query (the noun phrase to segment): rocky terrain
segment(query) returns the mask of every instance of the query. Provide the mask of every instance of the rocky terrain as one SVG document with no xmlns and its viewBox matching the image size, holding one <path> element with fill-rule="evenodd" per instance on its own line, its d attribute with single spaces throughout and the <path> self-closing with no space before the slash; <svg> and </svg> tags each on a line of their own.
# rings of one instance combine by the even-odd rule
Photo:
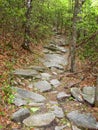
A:
<svg viewBox="0 0 98 130">
<path fill-rule="evenodd" d="M 43 51 L 40 53 L 43 53 L 43 57 L 39 56 L 38 63 L 37 65 L 25 66 L 22 67 L 24 68 L 14 70 L 13 74 L 14 76 L 14 80 L 12 84 L 12 88 L 14 97 L 13 99 L 13 103 L 16 108 L 16 111 L 12 113 L 11 118 L 11 120 L 19 125 L 19 128 L 12 129 L 15 130 L 85 130 L 90 129 L 97 130 L 98 128 L 98 123 L 91 110 L 89 111 L 87 107 L 89 103 L 89 109 L 92 109 L 92 105 L 94 104 L 95 91 L 95 87 L 93 86 L 84 86 L 82 90 L 80 87 L 74 86 L 74 84 L 78 84 L 81 80 L 79 78 L 77 79 L 70 79 L 70 82 L 68 82 L 68 73 L 67 69 L 68 65 L 68 61 L 69 49 L 68 44 L 64 37 L 60 35 L 55 35 L 51 40 L 48 45 L 45 45 Z M 64 78 L 61 76 L 64 75 Z"/>
</svg>

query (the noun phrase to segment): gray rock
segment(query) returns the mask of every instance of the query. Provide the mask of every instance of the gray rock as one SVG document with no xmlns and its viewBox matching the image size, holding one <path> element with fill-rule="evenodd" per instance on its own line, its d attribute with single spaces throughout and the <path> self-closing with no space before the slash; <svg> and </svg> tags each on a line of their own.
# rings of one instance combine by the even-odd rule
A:
<svg viewBox="0 0 98 130">
<path fill-rule="evenodd" d="M 51 71 L 56 73 L 56 75 L 64 73 L 64 68 L 62 66 L 62 69 L 54 67 L 51 67 Z"/>
<path fill-rule="evenodd" d="M 94 104 L 95 96 L 95 87 L 90 87 L 89 85 L 88 87 L 85 87 L 84 86 L 82 95 L 84 99 L 85 100 L 89 103 L 92 104 Z"/>
<path fill-rule="evenodd" d="M 57 118 L 63 118 L 65 116 L 63 111 L 62 108 L 61 108 L 57 106 L 53 106 L 50 108 L 54 109 L 52 111 Z"/>
<path fill-rule="evenodd" d="M 57 49 L 62 52 L 66 53 L 67 51 L 64 47 L 56 46 Z"/>
<path fill-rule="evenodd" d="M 72 126 L 72 130 L 81 130 L 83 129 L 79 129 L 77 126 L 73 125 Z"/>
<path fill-rule="evenodd" d="M 42 72 L 45 70 L 45 67 L 37 66 L 30 66 L 26 68 L 28 69 L 32 69 L 37 71 Z"/>
<path fill-rule="evenodd" d="M 23 122 L 26 126 L 33 127 L 41 127 L 49 125 L 54 121 L 55 117 L 56 116 L 52 113 L 47 113 L 43 114 L 33 115 L 24 120 Z"/>
<path fill-rule="evenodd" d="M 41 79 L 41 75 L 37 74 L 39 75 L 34 76 L 33 79 L 33 80 L 37 79 Z"/>
<path fill-rule="evenodd" d="M 58 49 L 54 44 L 50 44 L 50 45 L 44 47 L 47 48 L 48 50 L 55 51 L 53 52 L 58 51 Z"/>
<path fill-rule="evenodd" d="M 20 109 L 14 113 L 13 112 L 12 118 L 11 116 L 12 121 L 17 122 L 21 122 L 26 118 L 30 116 L 30 111 L 26 108 L 22 108 Z"/>
<path fill-rule="evenodd" d="M 70 94 L 66 94 L 65 92 L 60 92 L 59 94 L 58 92 L 57 98 L 58 100 L 62 100 L 67 98 L 71 96 Z"/>
<path fill-rule="evenodd" d="M 48 82 L 44 80 L 45 81 L 40 81 L 36 83 L 34 83 L 34 87 L 35 87 L 41 91 L 39 92 L 46 92 L 51 90 L 52 88 L 50 84 L 48 83 L 50 82 Z"/>
<path fill-rule="evenodd" d="M 47 67 L 54 67 L 58 68 L 63 69 L 63 66 L 67 65 L 67 58 L 59 54 L 46 54 L 45 57 L 45 61 L 44 59 L 43 64 Z"/>
<path fill-rule="evenodd" d="M 25 76 L 34 76 L 38 74 L 39 73 L 35 70 L 29 69 L 18 69 L 14 71 L 15 76 L 16 75 Z"/>
<path fill-rule="evenodd" d="M 44 103 L 39 103 L 31 102 L 27 105 L 35 107 L 39 107 L 44 105 Z"/>
<path fill-rule="evenodd" d="M 57 51 L 64 52 L 65 54 L 66 50 L 64 47 L 61 47 L 55 44 L 50 44 L 47 46 L 44 47 L 47 48 L 49 50 L 53 51 Z"/>
<path fill-rule="evenodd" d="M 67 114 L 68 119 L 74 123 L 77 127 L 84 128 L 94 129 L 98 129 L 98 123 L 94 117 L 89 113 L 82 114 L 77 111 L 73 111 Z"/>
<path fill-rule="evenodd" d="M 57 126 L 56 125 L 55 130 L 62 130 L 68 126 L 65 125 L 63 126 Z"/>
<path fill-rule="evenodd" d="M 13 101 L 13 102 L 16 106 L 20 106 L 28 104 L 26 103 L 28 102 L 20 98 L 16 97 L 15 97 Z"/>
<path fill-rule="evenodd" d="M 57 54 L 48 54 L 46 55 L 45 56 L 46 60 L 50 61 L 54 61 L 52 62 L 63 65 L 66 65 L 66 60 L 64 56 Z"/>
<path fill-rule="evenodd" d="M 63 70 L 65 68 L 63 66 L 54 62 L 50 61 L 44 61 L 44 63 L 43 64 L 47 67 L 49 68 L 54 67 L 58 69 Z"/>
<path fill-rule="evenodd" d="M 54 105 L 58 106 L 58 102 L 56 101 L 49 101 L 49 103 L 53 106 Z"/>
<path fill-rule="evenodd" d="M 46 73 L 41 73 L 41 76 L 42 80 L 49 80 L 51 76 L 50 74 Z"/>
<path fill-rule="evenodd" d="M 52 86 L 53 84 L 53 88 L 54 86 L 55 88 L 59 86 L 61 83 L 60 84 L 59 80 L 55 79 L 52 79 L 50 82 Z"/>
<path fill-rule="evenodd" d="M 83 102 L 82 93 L 80 89 L 75 87 L 71 88 L 71 93 L 73 97 L 77 100 L 81 102 Z"/>
<path fill-rule="evenodd" d="M 31 92 L 27 90 L 16 87 L 12 89 L 16 89 L 13 91 L 16 91 L 16 97 L 19 97 L 28 101 L 31 100 L 29 101 L 36 102 L 43 102 L 47 99 L 45 97 L 39 94 L 32 92 Z"/>
<path fill-rule="evenodd" d="M 49 54 L 49 50 L 45 48 L 44 47 L 43 53 L 48 54 Z"/>
</svg>

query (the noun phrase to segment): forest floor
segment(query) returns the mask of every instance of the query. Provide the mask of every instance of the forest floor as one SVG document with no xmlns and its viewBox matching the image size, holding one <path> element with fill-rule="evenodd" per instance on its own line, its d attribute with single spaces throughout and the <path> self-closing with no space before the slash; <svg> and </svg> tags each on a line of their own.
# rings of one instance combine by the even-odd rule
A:
<svg viewBox="0 0 98 130">
<path fill-rule="evenodd" d="M 65 37 L 61 35 L 54 35 L 49 42 L 50 43 L 45 45 L 41 44 L 36 46 L 34 44 L 33 48 L 34 52 L 32 54 L 27 51 L 22 49 L 23 48 L 18 49 L 18 50 L 10 48 L 10 46 L 4 46 L 3 41 L 2 42 L 0 48 L 0 103 L 0 129 L 5 130 L 14 130 L 15 128 L 18 130 L 56 130 L 56 127 L 60 126 L 59 130 L 71 130 L 71 126 L 70 122 L 66 117 L 67 113 L 77 110 L 78 110 L 83 113 L 91 113 L 98 121 L 98 108 L 96 108 L 91 104 L 87 102 L 79 95 L 77 95 L 81 93 L 75 93 L 76 97 L 71 91 L 71 88 L 75 87 L 82 90 L 83 88 L 87 86 L 91 86 L 91 87 L 95 86 L 96 78 L 92 73 L 91 69 L 87 62 L 86 61 L 82 63 L 82 61 L 78 60 L 78 56 L 77 59 L 77 67 L 76 72 L 78 73 L 72 73 L 68 70 L 69 60 L 68 62 L 69 54 L 69 46 L 65 43 L 67 42 Z M 30 109 L 31 115 L 48 113 L 52 111 L 56 114 L 56 118 L 53 124 L 46 127 L 39 128 L 27 127 L 23 125 L 20 124 L 22 123 L 16 123 L 12 121 L 11 120 L 13 113 L 17 111 L 22 108 L 28 108 L 29 111 Z M 24 104 L 20 105 L 16 105 L 20 102 L 16 103 L 16 102 L 13 97 L 17 93 L 11 94 L 13 93 L 12 86 L 15 87 L 21 88 L 21 92 L 22 91 L 26 90 L 26 93 L 31 92 L 33 92 L 39 94 L 44 97 L 45 97 L 45 102 L 41 107 L 39 103 L 38 103 L 31 105 L 29 104 L 33 102 L 31 102 Z M 44 86 L 44 88 L 40 88 Z M 72 129 L 75 130 L 75 128 Z M 12 71 L 15 70 L 14 72 Z M 21 97 L 23 96 L 22 94 Z M 18 119 L 13 119 L 16 120 Z"/>
</svg>

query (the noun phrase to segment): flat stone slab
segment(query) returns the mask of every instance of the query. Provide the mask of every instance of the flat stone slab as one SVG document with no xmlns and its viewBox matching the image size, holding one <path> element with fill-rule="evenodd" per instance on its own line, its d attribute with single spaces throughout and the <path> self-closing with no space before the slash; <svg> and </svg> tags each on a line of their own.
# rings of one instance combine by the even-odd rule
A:
<svg viewBox="0 0 98 130">
<path fill-rule="evenodd" d="M 26 126 L 33 127 L 41 127 L 50 125 L 54 120 L 55 119 L 55 115 L 52 113 L 45 113 L 43 114 L 33 115 L 24 120 L 23 122 Z"/>
<path fill-rule="evenodd" d="M 57 99 L 60 100 L 66 99 L 67 98 L 71 96 L 71 95 L 64 92 L 59 92 L 57 95 Z"/>
<path fill-rule="evenodd" d="M 67 51 L 64 47 L 56 46 L 59 51 L 66 53 Z"/>
<path fill-rule="evenodd" d="M 45 81 L 39 81 L 36 83 L 34 83 L 34 87 L 35 87 L 41 91 L 39 92 L 46 92 L 51 90 L 52 88 L 50 84 L 48 83 L 50 82 L 48 82 L 44 80 Z"/>
<path fill-rule="evenodd" d="M 51 76 L 50 74 L 46 73 L 41 73 L 41 79 L 44 80 L 49 80 Z"/>
<path fill-rule="evenodd" d="M 31 100 L 29 101 L 36 102 L 43 102 L 47 99 L 45 97 L 41 95 L 27 90 L 16 87 L 12 89 L 15 89 L 16 94 L 14 95 L 17 97 L 21 97 L 19 98 L 26 100 L 27 101 Z"/>
<path fill-rule="evenodd" d="M 56 125 L 55 130 L 64 130 L 65 127 L 66 129 L 67 125 L 63 125 L 65 126 L 57 126 Z"/>
<path fill-rule="evenodd" d="M 50 50 L 49 50 L 45 48 L 44 47 L 43 53 L 48 54 L 49 54 Z"/>
<path fill-rule="evenodd" d="M 62 108 L 54 105 L 55 106 L 53 106 L 50 108 L 54 110 L 52 111 L 57 118 L 63 118 L 65 116 L 63 111 Z"/>
<path fill-rule="evenodd" d="M 63 69 L 63 66 L 67 65 L 67 58 L 66 57 L 59 54 L 46 54 L 45 56 L 45 60 L 43 60 L 43 64 L 47 67 L 54 67 L 58 68 Z"/>
<path fill-rule="evenodd" d="M 44 47 L 47 48 L 47 49 L 55 52 L 56 51 L 58 51 L 66 53 L 68 51 L 63 47 L 61 47 L 55 44 L 50 44 L 47 46 Z"/>
<path fill-rule="evenodd" d="M 52 61 L 58 64 L 65 65 L 66 65 L 66 58 L 64 56 L 57 54 L 46 54 L 45 57 L 48 61 Z"/>
<path fill-rule="evenodd" d="M 37 71 L 42 72 L 46 69 L 45 67 L 37 66 L 30 66 L 25 68 L 30 69 L 32 69 Z"/>
<path fill-rule="evenodd" d="M 58 106 L 58 102 L 56 101 L 49 101 L 49 102 L 53 107 L 54 105 Z"/>
<path fill-rule="evenodd" d="M 19 110 L 14 113 L 13 114 L 11 118 L 12 121 L 17 122 L 21 122 L 26 118 L 30 116 L 30 111 L 26 108 L 20 108 Z"/>
<path fill-rule="evenodd" d="M 44 63 L 43 63 L 46 67 L 51 68 L 53 67 L 58 69 L 63 70 L 65 68 L 63 66 L 54 62 L 50 61 L 44 61 Z"/>
<path fill-rule="evenodd" d="M 67 116 L 69 120 L 73 122 L 76 126 L 83 128 L 96 129 L 97 130 L 98 128 L 98 123 L 94 117 L 89 113 L 82 114 L 77 111 L 73 111 L 69 113 L 68 112 Z"/>
<path fill-rule="evenodd" d="M 84 99 L 85 100 L 89 103 L 92 104 L 94 104 L 95 98 L 95 87 L 86 86 L 88 87 L 85 87 L 84 86 L 82 95 Z"/>
<path fill-rule="evenodd" d="M 81 130 L 83 129 L 79 129 L 77 126 L 73 125 L 72 126 L 72 130 Z"/>
<path fill-rule="evenodd" d="M 34 76 L 38 74 L 39 73 L 35 70 L 29 69 L 16 69 L 14 72 L 15 75 L 26 76 Z"/>
<path fill-rule="evenodd" d="M 49 44 L 48 46 L 44 46 L 44 48 L 47 48 L 49 50 L 54 51 L 52 52 L 59 51 L 59 50 L 56 46 L 55 44 L 54 44 Z"/>
<path fill-rule="evenodd" d="M 28 104 L 27 103 L 27 101 L 17 97 L 15 98 L 14 98 L 13 102 L 16 106 L 20 106 Z"/>
<path fill-rule="evenodd" d="M 80 89 L 75 87 L 71 88 L 71 93 L 73 97 L 77 100 L 81 102 L 83 102 L 82 93 Z"/>
<path fill-rule="evenodd" d="M 59 80 L 55 79 L 52 79 L 50 82 L 52 86 L 53 84 L 53 88 L 54 86 L 55 88 L 59 86 L 61 84 Z"/>
<path fill-rule="evenodd" d="M 51 67 L 51 69 L 52 73 L 56 75 L 64 73 L 64 68 L 63 67 L 61 68 L 55 67 Z"/>
<path fill-rule="evenodd" d="M 31 102 L 27 105 L 34 107 L 38 107 L 46 105 L 43 103 L 39 103 Z"/>
</svg>

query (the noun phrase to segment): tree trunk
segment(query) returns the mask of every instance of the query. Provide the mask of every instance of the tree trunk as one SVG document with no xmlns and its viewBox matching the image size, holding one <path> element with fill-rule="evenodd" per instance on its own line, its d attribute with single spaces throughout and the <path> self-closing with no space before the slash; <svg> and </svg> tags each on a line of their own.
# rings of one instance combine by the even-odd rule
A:
<svg viewBox="0 0 98 130">
<path fill-rule="evenodd" d="M 97 74 L 97 78 L 95 91 L 95 107 L 98 107 L 98 76 Z"/>
<path fill-rule="evenodd" d="M 32 1 L 33 0 L 25 0 L 27 10 L 25 16 L 26 17 L 25 28 L 24 37 L 24 41 L 22 45 L 23 48 L 29 50 L 30 51 L 29 45 L 30 43 L 30 15 L 32 7 L 31 5 Z"/>
<path fill-rule="evenodd" d="M 75 3 L 73 11 L 73 19 L 72 23 L 73 21 L 72 28 L 72 38 L 70 50 L 71 58 L 71 67 L 70 71 L 73 72 L 75 72 L 76 66 L 75 62 L 76 56 L 76 49 L 77 35 L 77 29 L 78 15 L 81 10 L 82 6 L 85 2 L 87 0 L 75 0 Z"/>
<path fill-rule="evenodd" d="M 75 62 L 76 48 L 77 34 L 77 26 L 76 28 L 77 23 L 77 19 L 79 4 L 79 0 L 75 0 L 75 3 L 73 15 L 73 20 L 72 31 L 72 35 L 71 48 L 71 72 L 74 72 L 76 68 L 75 67 Z"/>
</svg>

